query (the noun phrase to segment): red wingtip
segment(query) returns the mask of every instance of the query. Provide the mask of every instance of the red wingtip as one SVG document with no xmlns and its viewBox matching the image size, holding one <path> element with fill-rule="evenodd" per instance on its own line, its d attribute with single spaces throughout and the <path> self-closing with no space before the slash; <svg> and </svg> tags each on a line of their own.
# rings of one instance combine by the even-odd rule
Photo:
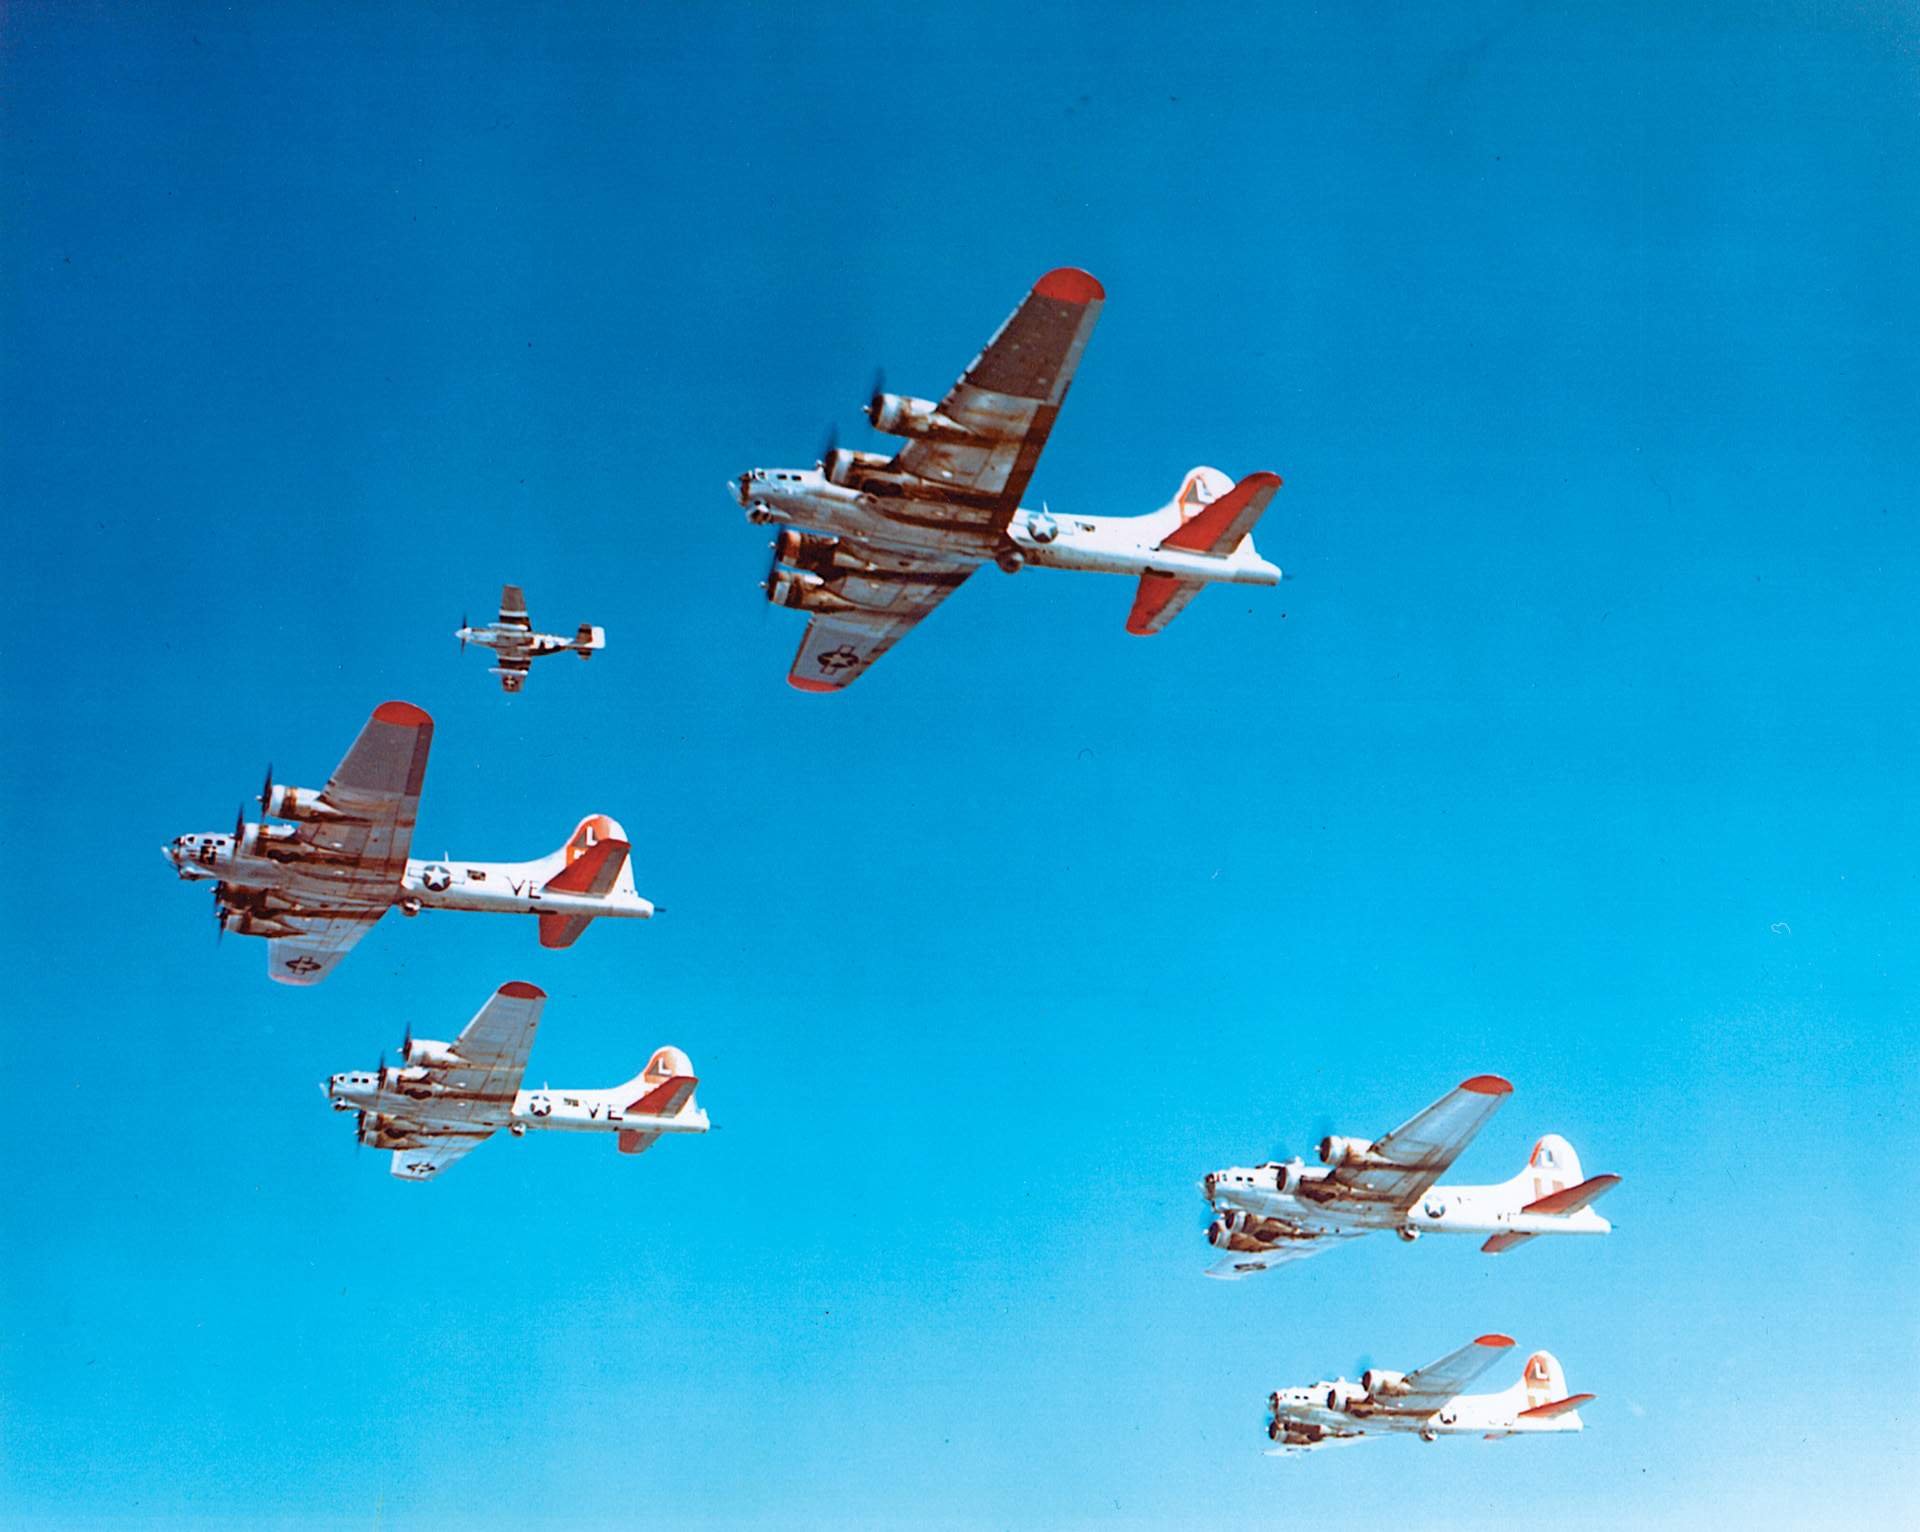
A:
<svg viewBox="0 0 1920 1532">
<path fill-rule="evenodd" d="M 1499 1334 L 1488 1334 L 1477 1338 L 1475 1344 L 1480 1346 L 1496 1348 L 1512 1348 L 1516 1343 L 1512 1338 Z"/>
<path fill-rule="evenodd" d="M 497 994 L 516 999 L 546 999 L 545 992 L 534 985 L 523 981 L 511 981 L 498 988 Z"/>
<path fill-rule="evenodd" d="M 789 675 L 788 680 L 790 685 L 796 689 L 812 693 L 820 693 L 836 691 L 842 688 L 831 682 L 825 682 Z"/>
<path fill-rule="evenodd" d="M 1059 268 L 1047 273 L 1035 283 L 1033 290 L 1036 295 L 1070 303 L 1085 304 L 1103 300 L 1105 295 L 1101 284 L 1087 272 L 1076 268 Z"/>
<path fill-rule="evenodd" d="M 1511 1093 L 1513 1088 L 1511 1083 L 1500 1077 L 1491 1075 L 1483 1075 L 1474 1077 L 1463 1082 L 1460 1089 L 1488 1095 L 1501 1095 Z"/>
<path fill-rule="evenodd" d="M 1275 488 L 1281 487 L 1283 482 L 1279 474 L 1270 471 L 1259 471 L 1248 475 L 1240 481 L 1239 487 L 1250 485 L 1257 487 L 1264 487 L 1270 484 Z"/>
<path fill-rule="evenodd" d="M 432 722 L 430 715 L 417 706 L 401 701 L 389 701 L 379 706 L 372 715 L 374 721 L 411 727 L 430 726 Z"/>
</svg>

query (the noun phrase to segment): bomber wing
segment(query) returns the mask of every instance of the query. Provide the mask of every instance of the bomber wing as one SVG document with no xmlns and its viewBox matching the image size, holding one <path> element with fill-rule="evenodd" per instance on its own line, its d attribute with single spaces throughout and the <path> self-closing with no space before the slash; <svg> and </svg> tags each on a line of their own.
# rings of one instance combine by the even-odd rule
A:
<svg viewBox="0 0 1920 1532">
<path fill-rule="evenodd" d="M 804 635 L 789 672 L 789 682 L 798 689 L 819 692 L 839 690 L 852 682 L 945 599 L 979 567 L 979 560 L 902 554 L 842 538 L 839 548 L 861 566 L 835 576 L 832 591 L 848 604 L 846 609 L 815 613 Z"/>
<path fill-rule="evenodd" d="M 384 907 L 376 910 L 332 912 L 321 914 L 286 913 L 275 916 L 280 923 L 300 931 L 298 935 L 269 940 L 269 977 L 290 985 L 314 985 L 324 979 L 351 948 L 374 926 L 385 912 Z"/>
<path fill-rule="evenodd" d="M 940 403 L 938 414 L 954 427 L 934 439 L 913 439 L 895 455 L 891 467 L 937 486 L 936 498 L 946 501 L 949 521 L 1001 533 L 1009 525 L 1044 447 L 1104 301 L 1104 289 L 1089 273 L 1072 268 L 1059 268 L 1043 276 Z"/>
<path fill-rule="evenodd" d="M 401 1119 L 424 1144 L 394 1151 L 392 1173 L 401 1179 L 427 1180 L 467 1153 L 509 1121 L 547 996 L 537 986 L 517 981 L 500 986 L 450 1046 L 451 1060 L 424 1065 L 425 1078 L 409 1090 L 418 1104 Z"/>
<path fill-rule="evenodd" d="M 1449 1167 L 1491 1117 L 1513 1088 L 1505 1079 L 1489 1075 L 1473 1077 L 1373 1144 L 1359 1164 L 1339 1164 L 1321 1185 L 1338 1188 L 1347 1199 L 1386 1204 L 1402 1210 L 1410 1208 Z"/>
<path fill-rule="evenodd" d="M 1235 1280 L 1316 1255 L 1360 1236 L 1363 1231 L 1327 1231 L 1314 1237 L 1289 1239 L 1266 1250 L 1227 1253 L 1207 1268 L 1205 1275 L 1222 1280 Z"/>
<path fill-rule="evenodd" d="M 1484 1335 L 1453 1353 L 1406 1376 L 1403 1393 L 1397 1390 L 1383 1401 L 1382 1411 L 1426 1417 L 1441 1408 L 1515 1347 L 1515 1342 L 1505 1335 Z"/>
<path fill-rule="evenodd" d="M 320 803 L 333 814 L 301 822 L 297 838 L 335 868 L 343 904 L 363 900 L 385 907 L 404 875 L 433 733 L 433 720 L 423 709 L 394 700 L 378 706 L 320 795 Z"/>
</svg>

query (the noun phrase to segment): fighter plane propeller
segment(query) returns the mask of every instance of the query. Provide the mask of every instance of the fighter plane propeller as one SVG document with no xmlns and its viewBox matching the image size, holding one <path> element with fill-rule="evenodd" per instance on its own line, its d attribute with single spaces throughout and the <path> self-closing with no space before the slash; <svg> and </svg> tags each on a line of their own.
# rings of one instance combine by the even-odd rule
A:
<svg viewBox="0 0 1920 1532">
<path fill-rule="evenodd" d="M 872 429 L 907 440 L 893 455 L 842 449 L 831 430 L 814 469 L 750 469 L 729 486 L 753 523 L 787 523 L 798 530 L 780 544 L 765 588 L 770 603 L 806 611 L 811 619 L 787 678 L 799 690 L 832 692 L 850 684 L 989 559 L 1011 574 L 1028 565 L 1111 572 L 1140 578 L 1126 630 L 1143 636 L 1161 631 L 1207 582 L 1275 584 L 1283 575 L 1255 551 L 1250 532 L 1281 484 L 1273 473 L 1254 473 L 1236 483 L 1211 468 L 1192 469 L 1166 507 L 1142 517 L 1069 516 L 1023 509 L 1020 503 L 1104 302 L 1101 285 L 1086 272 L 1064 267 L 1043 276 L 940 403 L 890 394 L 878 369 L 865 412 Z"/>
</svg>

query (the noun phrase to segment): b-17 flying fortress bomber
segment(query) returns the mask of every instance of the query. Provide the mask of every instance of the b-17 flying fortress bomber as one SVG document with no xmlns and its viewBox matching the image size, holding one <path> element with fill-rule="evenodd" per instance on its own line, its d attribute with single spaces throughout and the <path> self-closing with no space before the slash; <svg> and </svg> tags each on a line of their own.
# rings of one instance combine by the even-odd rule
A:
<svg viewBox="0 0 1920 1532">
<path fill-rule="evenodd" d="M 1429 1443 L 1442 1435 L 1481 1435 L 1488 1439 L 1523 1434 L 1577 1432 L 1584 1428 L 1576 1409 L 1595 1395 L 1569 1396 L 1560 1365 L 1549 1352 L 1537 1351 L 1527 1360 L 1521 1380 L 1501 1393 L 1468 1396 L 1461 1391 L 1515 1347 L 1513 1339 L 1490 1333 L 1436 1362 L 1407 1375 L 1369 1368 L 1356 1386 L 1343 1379 L 1274 1392 L 1269 1398 L 1268 1456 L 1291 1455 L 1381 1434 L 1417 1434 Z"/>
<path fill-rule="evenodd" d="M 282 825 L 247 823 L 243 810 L 232 834 L 181 835 L 162 851 L 183 880 L 214 880 L 215 912 L 220 929 L 269 939 L 269 976 L 283 984 L 317 984 L 392 906 L 411 917 L 424 908 L 538 914 L 540 944 L 551 949 L 570 946 L 595 917 L 648 918 L 654 907 L 634 891 L 626 832 L 604 814 L 584 818 L 561 849 L 531 862 L 418 861 L 408 857 L 433 731 L 433 720 L 420 708 L 397 700 L 378 707 L 323 790 L 274 785 L 270 768 L 260 799 L 264 815 L 294 822 Z"/>
<path fill-rule="evenodd" d="M 469 642 L 494 650 L 496 663 L 489 673 L 499 676 L 503 691 L 514 694 L 521 690 L 534 658 L 569 652 L 578 653 L 584 661 L 606 645 L 605 629 L 582 622 L 573 638 L 533 631 L 521 587 L 504 585 L 498 619 L 484 628 L 472 628 L 464 619 L 456 635 L 463 650 Z"/>
<path fill-rule="evenodd" d="M 406 1036 L 400 1068 L 335 1074 L 323 1087 L 337 1111 L 358 1111 L 358 1141 L 373 1148 L 394 1150 L 391 1173 L 404 1180 L 428 1181 L 504 1126 L 517 1138 L 530 1129 L 615 1132 L 620 1153 L 642 1153 L 664 1134 L 706 1133 L 709 1119 L 693 1100 L 698 1081 L 685 1054 L 671 1045 L 656 1050 L 641 1073 L 623 1085 L 603 1090 L 526 1090 L 521 1082 L 547 995 L 531 983 L 511 982 L 500 986 L 451 1044 Z"/>
<path fill-rule="evenodd" d="M 1147 636 L 1163 629 L 1207 582 L 1275 585 L 1282 571 L 1258 556 L 1250 532 L 1282 483 L 1276 474 L 1260 471 L 1235 482 L 1210 467 L 1190 470 L 1167 506 L 1141 517 L 1087 516 L 1023 509 L 1020 503 L 1105 300 L 1102 285 L 1085 271 L 1065 267 L 1046 273 L 939 403 L 874 391 L 866 412 L 876 431 L 909 439 L 893 456 L 829 448 L 815 469 L 749 469 L 731 487 L 755 523 L 792 523 L 778 535 L 765 588 L 770 601 L 812 615 L 787 679 L 795 688 L 821 693 L 846 687 L 989 559 L 1011 574 L 1028 565 L 1139 576 L 1127 631 Z"/>
<path fill-rule="evenodd" d="M 1216 1171 L 1205 1177 L 1201 1188 L 1218 1216 L 1208 1230 L 1208 1241 L 1225 1253 L 1206 1274 L 1230 1280 L 1319 1253 L 1362 1234 L 1391 1228 L 1409 1243 L 1427 1232 L 1487 1234 L 1482 1250 L 1495 1254 L 1542 1234 L 1605 1234 L 1612 1226 L 1589 1205 L 1621 1180 L 1612 1174 L 1583 1180 L 1577 1155 L 1564 1139 L 1550 1134 L 1537 1141 L 1525 1167 L 1511 1180 L 1494 1186 L 1443 1186 L 1435 1184 L 1513 1089 L 1498 1076 L 1475 1076 L 1375 1143 L 1330 1135 L 1318 1146 L 1322 1168 L 1310 1168 L 1300 1160 Z"/>
</svg>

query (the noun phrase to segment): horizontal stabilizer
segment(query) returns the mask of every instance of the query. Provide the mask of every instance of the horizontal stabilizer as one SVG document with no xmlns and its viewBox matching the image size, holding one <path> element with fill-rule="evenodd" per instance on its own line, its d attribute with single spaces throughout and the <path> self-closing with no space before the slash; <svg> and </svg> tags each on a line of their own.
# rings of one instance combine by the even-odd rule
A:
<svg viewBox="0 0 1920 1532">
<path fill-rule="evenodd" d="M 1272 472 L 1258 472 L 1245 477 L 1226 494 L 1206 505 L 1163 540 L 1159 546 L 1222 557 L 1230 555 L 1257 522 L 1283 481 Z"/>
<path fill-rule="evenodd" d="M 621 840 L 609 838 L 595 841 L 544 884 L 544 890 L 602 897 L 612 890 L 630 851 L 629 843 Z"/>
<path fill-rule="evenodd" d="M 539 918 L 539 941 L 544 948 L 556 949 L 570 947 L 586 929 L 594 917 L 590 915 L 543 912 Z"/>
<path fill-rule="evenodd" d="M 1537 1236 L 1532 1233 L 1503 1232 L 1491 1236 L 1481 1247 L 1482 1253 L 1501 1253 Z"/>
<path fill-rule="evenodd" d="M 1579 1184 L 1548 1195 L 1528 1204 L 1521 1209 L 1523 1213 L 1546 1214 L 1570 1214 L 1587 1206 L 1620 1182 L 1621 1178 L 1616 1175 L 1602 1175 L 1585 1180 Z"/>
<path fill-rule="evenodd" d="M 624 1154 L 637 1154 L 645 1151 L 659 1138 L 660 1134 L 633 1130 L 622 1130 L 618 1136 L 618 1151 Z"/>
<path fill-rule="evenodd" d="M 633 1115 L 656 1116 L 674 1116 L 692 1095 L 699 1081 L 695 1076 L 670 1076 L 624 1108 L 625 1113 Z"/>
<path fill-rule="evenodd" d="M 1590 1392 L 1561 1399 L 1520 1412 L 1516 1419 L 1540 1421 L 1551 1419 L 1575 1410 L 1582 1404 L 1597 1397 Z"/>
</svg>

